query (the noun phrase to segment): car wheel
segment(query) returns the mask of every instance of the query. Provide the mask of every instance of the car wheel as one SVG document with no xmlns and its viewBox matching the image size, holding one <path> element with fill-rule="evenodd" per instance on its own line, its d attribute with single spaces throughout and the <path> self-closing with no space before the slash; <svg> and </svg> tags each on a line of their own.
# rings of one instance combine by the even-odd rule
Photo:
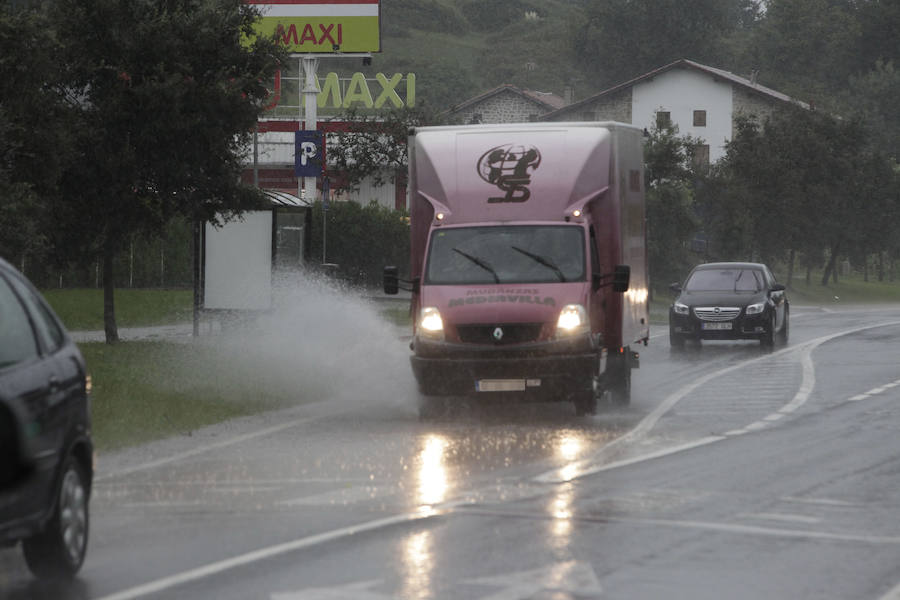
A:
<svg viewBox="0 0 900 600">
<path fill-rule="evenodd" d="M 677 333 L 670 327 L 669 335 L 670 347 L 675 350 L 682 350 L 685 345 L 685 336 Z"/>
<path fill-rule="evenodd" d="M 788 341 L 789 337 L 789 321 L 790 319 L 789 310 L 785 309 L 783 326 L 778 335 L 778 340 L 780 344 L 786 345 Z"/>
<path fill-rule="evenodd" d="M 613 405 L 622 406 L 626 406 L 630 404 L 631 396 L 631 368 L 627 365 L 623 364 L 613 372 L 609 388 L 611 401 Z"/>
<path fill-rule="evenodd" d="M 774 346 L 776 333 L 775 332 L 776 323 L 774 310 L 770 316 L 768 327 L 767 327 L 766 331 L 760 339 L 760 343 L 762 346 L 770 348 Z"/>
<path fill-rule="evenodd" d="M 73 577 L 81 567 L 86 553 L 89 527 L 89 492 L 84 469 L 74 457 L 70 456 L 64 464 L 52 517 L 43 532 L 23 541 L 24 556 L 28 567 L 36 577 L 48 579 L 65 579 Z"/>
</svg>

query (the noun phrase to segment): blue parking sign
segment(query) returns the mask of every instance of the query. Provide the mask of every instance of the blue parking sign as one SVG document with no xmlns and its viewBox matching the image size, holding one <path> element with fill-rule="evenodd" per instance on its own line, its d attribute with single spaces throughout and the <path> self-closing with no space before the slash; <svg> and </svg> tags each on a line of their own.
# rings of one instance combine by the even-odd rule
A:
<svg viewBox="0 0 900 600">
<path fill-rule="evenodd" d="M 314 131 L 295 131 L 295 174 L 299 177 L 316 177 L 322 174 L 324 162 L 324 133 L 320 130 Z"/>
</svg>

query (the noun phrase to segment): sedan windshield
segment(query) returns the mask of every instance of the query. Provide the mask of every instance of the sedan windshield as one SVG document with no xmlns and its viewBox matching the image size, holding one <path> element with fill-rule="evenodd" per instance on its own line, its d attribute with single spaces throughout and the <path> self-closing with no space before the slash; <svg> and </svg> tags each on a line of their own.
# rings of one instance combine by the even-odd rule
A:
<svg viewBox="0 0 900 600">
<path fill-rule="evenodd" d="M 426 282 L 432 284 L 537 283 L 583 281 L 585 277 L 584 236 L 582 228 L 577 226 L 498 226 L 458 228 L 437 230 L 433 233 L 426 271 Z"/>
<path fill-rule="evenodd" d="M 749 269 L 702 269 L 694 272 L 690 277 L 685 287 L 687 291 L 748 292 L 757 292 L 763 289 L 761 275 L 758 271 Z"/>
</svg>

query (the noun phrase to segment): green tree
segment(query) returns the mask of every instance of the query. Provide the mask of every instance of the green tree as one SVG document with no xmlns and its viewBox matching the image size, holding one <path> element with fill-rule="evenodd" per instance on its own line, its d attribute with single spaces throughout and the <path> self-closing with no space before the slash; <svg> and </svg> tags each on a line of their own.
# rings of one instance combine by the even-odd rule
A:
<svg viewBox="0 0 900 600">
<path fill-rule="evenodd" d="M 694 210 L 694 174 L 692 170 L 693 148 L 700 141 L 689 136 L 679 136 L 676 126 L 670 124 L 662 128 L 654 127 L 645 141 L 644 150 L 646 190 L 649 270 L 650 281 L 668 283 L 682 278 L 695 260 L 690 249 L 690 243 L 698 229 L 698 224 Z"/>
<path fill-rule="evenodd" d="M 405 108 L 374 114 L 366 114 L 351 110 L 343 115 L 342 120 L 350 124 L 345 129 L 334 134 L 334 142 L 327 145 L 328 171 L 339 174 L 338 182 L 344 189 L 355 190 L 365 179 L 377 186 L 405 180 L 408 162 L 407 142 L 410 129 L 414 127 L 437 124 L 438 118 L 423 108 Z"/>
<path fill-rule="evenodd" d="M 584 14 L 582 20 L 574 24 L 573 45 L 576 60 L 585 72 L 591 75 L 602 88 L 617 84 L 679 59 L 685 58 L 722 66 L 728 63 L 726 38 L 730 35 L 755 23 L 758 8 L 755 3 L 745 0 L 584 0 L 583 5 Z"/>
<path fill-rule="evenodd" d="M 273 40 L 259 39 L 245 42 L 259 13 L 239 0 L 59 0 L 52 4 L 53 27 L 61 46 L 59 58 L 72 101 L 67 123 L 77 157 L 64 168 L 61 178 L 61 201 L 50 206 L 50 215 L 56 224 L 52 244 L 64 256 L 100 256 L 103 267 L 105 332 L 108 343 L 118 339 L 113 300 L 115 281 L 114 258 L 135 234 L 158 234 L 175 214 L 215 222 L 220 216 L 257 206 L 261 200 L 258 190 L 240 184 L 241 159 L 266 99 L 265 85 L 284 53 Z"/>
<path fill-rule="evenodd" d="M 0 6 L 0 200 L 0 255 L 23 262 L 27 256 L 42 252 L 45 244 L 44 228 L 39 221 L 40 210 L 57 192 L 61 169 L 69 155 L 69 136 L 65 121 L 67 102 L 67 91 L 61 83 L 57 66 L 58 45 L 54 36 L 48 33 L 48 23 L 45 15 L 35 10 L 3 2 Z"/>
</svg>

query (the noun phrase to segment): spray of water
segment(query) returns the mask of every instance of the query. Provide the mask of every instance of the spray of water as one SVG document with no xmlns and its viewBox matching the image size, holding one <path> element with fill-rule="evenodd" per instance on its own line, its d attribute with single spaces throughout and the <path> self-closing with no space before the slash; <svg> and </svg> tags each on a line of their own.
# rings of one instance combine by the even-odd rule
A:
<svg viewBox="0 0 900 600">
<path fill-rule="evenodd" d="M 393 323 L 382 314 L 385 304 L 363 291 L 342 285 L 327 277 L 304 274 L 300 276 L 280 278 L 274 292 L 274 311 L 242 318 L 237 322 L 223 322 L 221 330 L 207 337 L 206 345 L 216 364 L 214 377 L 222 378 L 222 383 L 249 388 L 247 392 L 267 395 L 288 404 L 326 401 L 374 409 L 392 407 L 414 414 L 415 385 L 409 363 L 409 328 Z"/>
</svg>

